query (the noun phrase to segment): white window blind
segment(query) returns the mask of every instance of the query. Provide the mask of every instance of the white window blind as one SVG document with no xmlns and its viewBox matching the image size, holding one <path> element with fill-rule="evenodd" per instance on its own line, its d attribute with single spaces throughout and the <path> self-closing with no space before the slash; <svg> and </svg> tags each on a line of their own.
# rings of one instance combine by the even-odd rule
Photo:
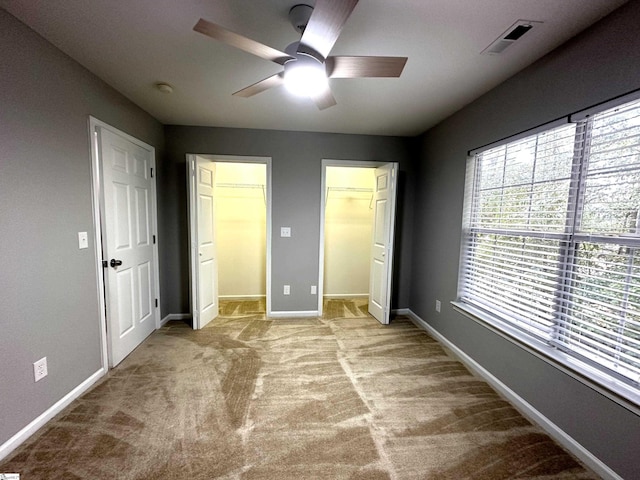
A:
<svg viewBox="0 0 640 480">
<path fill-rule="evenodd" d="M 473 306 L 521 332 L 594 366 L 600 371 L 637 389 L 640 382 L 640 192 L 640 100 L 568 124 L 477 153 L 468 161 L 459 296 L 459 302 Z"/>
</svg>

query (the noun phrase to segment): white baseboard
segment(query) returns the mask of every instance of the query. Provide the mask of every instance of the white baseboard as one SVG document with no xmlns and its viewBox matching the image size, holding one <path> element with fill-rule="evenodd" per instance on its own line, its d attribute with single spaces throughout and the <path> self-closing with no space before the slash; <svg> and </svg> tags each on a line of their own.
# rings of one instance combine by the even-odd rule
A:
<svg viewBox="0 0 640 480">
<path fill-rule="evenodd" d="M 556 441 L 576 456 L 586 465 L 603 478 L 613 480 L 624 480 L 588 450 L 511 389 L 445 337 L 409 309 L 400 309 L 393 311 L 399 315 L 407 315 L 415 325 L 424 330 L 431 336 L 450 350 L 467 367 L 480 376 L 496 390 L 512 403 L 515 408 L 527 418 L 539 426 Z"/>
<path fill-rule="evenodd" d="M 344 298 L 365 298 L 369 297 L 369 293 L 353 294 L 329 294 L 325 293 L 324 295 L 323 293 L 323 298 L 339 298 L 337 299 Z"/>
<path fill-rule="evenodd" d="M 90 376 L 61 399 L 39 416 L 8 440 L 4 444 L 0 445 L 0 461 L 5 458 L 56 415 L 69 405 L 73 401 L 79 397 L 98 381 L 107 372 L 102 367 Z"/>
<path fill-rule="evenodd" d="M 318 317 L 318 309 L 313 311 L 274 311 L 269 313 L 266 317 L 275 318 L 284 318 L 307 317 Z"/>
<path fill-rule="evenodd" d="M 161 327 L 165 325 L 168 321 L 175 320 L 187 320 L 192 318 L 192 314 L 167 314 L 161 321 L 160 325 Z"/>
<path fill-rule="evenodd" d="M 252 299 L 257 299 L 266 298 L 266 295 L 262 294 L 256 294 L 254 295 L 219 295 L 218 298 L 220 300 L 234 300 L 236 299 L 241 300 L 249 298 Z"/>
</svg>

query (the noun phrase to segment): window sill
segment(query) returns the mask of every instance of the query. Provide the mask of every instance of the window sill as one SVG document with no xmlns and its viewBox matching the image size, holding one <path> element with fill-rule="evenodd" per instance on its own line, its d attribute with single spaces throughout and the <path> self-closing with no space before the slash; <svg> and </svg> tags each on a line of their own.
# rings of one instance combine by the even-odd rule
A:
<svg viewBox="0 0 640 480">
<path fill-rule="evenodd" d="M 630 386 L 571 356 L 541 341 L 527 335 L 490 314 L 464 302 L 451 302 L 454 310 L 522 348 L 533 355 L 551 365 L 618 404 L 636 415 L 640 416 L 640 394 Z"/>
</svg>

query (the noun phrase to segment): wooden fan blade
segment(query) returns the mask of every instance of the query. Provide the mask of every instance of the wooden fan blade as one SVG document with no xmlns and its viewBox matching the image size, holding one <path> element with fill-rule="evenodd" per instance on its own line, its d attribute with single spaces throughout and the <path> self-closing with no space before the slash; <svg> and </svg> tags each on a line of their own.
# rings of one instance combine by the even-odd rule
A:
<svg viewBox="0 0 640 480">
<path fill-rule="evenodd" d="M 309 53 L 316 52 L 321 56 L 323 60 L 327 57 L 334 45 L 344 25 L 358 2 L 358 0 L 317 0 L 316 4 L 300 41 L 300 52 Z"/>
<path fill-rule="evenodd" d="M 380 77 L 399 77 L 401 74 L 407 61 L 407 57 L 389 57 L 367 56 L 333 56 L 328 58 L 325 63 L 327 71 L 327 75 L 332 78 L 351 78 Z"/>
<path fill-rule="evenodd" d="M 331 107 L 337 104 L 337 103 L 333 95 L 329 86 L 327 85 L 326 89 L 323 90 L 312 96 L 312 99 L 317 106 L 319 110 L 323 110 L 327 108 Z"/>
<path fill-rule="evenodd" d="M 205 20 L 201 18 L 194 27 L 195 31 L 203 34 L 244 51 L 262 58 L 282 65 L 293 57 L 285 53 L 226 29 L 218 25 Z"/>
<path fill-rule="evenodd" d="M 250 86 L 236 92 L 233 95 L 247 98 L 262 92 L 268 89 L 282 85 L 284 81 L 284 76 L 283 71 L 270 77 L 264 79 Z"/>
</svg>

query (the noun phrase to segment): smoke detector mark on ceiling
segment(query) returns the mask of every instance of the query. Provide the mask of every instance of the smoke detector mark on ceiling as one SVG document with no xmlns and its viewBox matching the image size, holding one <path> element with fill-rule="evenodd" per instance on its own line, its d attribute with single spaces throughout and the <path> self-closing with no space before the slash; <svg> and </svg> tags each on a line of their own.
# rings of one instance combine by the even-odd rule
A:
<svg viewBox="0 0 640 480">
<path fill-rule="evenodd" d="M 158 82 L 155 84 L 155 88 L 161 92 L 165 94 L 170 94 L 173 92 L 173 88 L 170 84 L 163 82 Z"/>
<path fill-rule="evenodd" d="M 543 22 L 539 21 L 523 20 L 519 20 L 512 24 L 508 29 L 481 52 L 481 54 L 496 55 L 503 53 L 505 49 L 512 45 L 514 43 L 533 28 L 537 24 L 542 24 Z"/>
</svg>

